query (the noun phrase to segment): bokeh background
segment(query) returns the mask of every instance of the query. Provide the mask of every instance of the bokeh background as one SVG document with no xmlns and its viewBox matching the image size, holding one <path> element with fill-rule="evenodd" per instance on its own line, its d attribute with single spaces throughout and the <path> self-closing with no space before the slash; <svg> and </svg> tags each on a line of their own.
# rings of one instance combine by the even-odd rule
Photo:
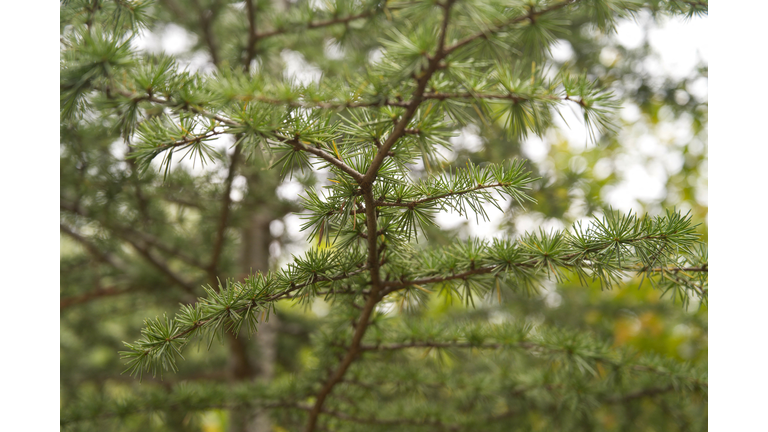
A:
<svg viewBox="0 0 768 432">
<path fill-rule="evenodd" d="M 228 137 L 211 143 L 221 151 L 219 159 L 206 165 L 188 160 L 176 161 L 167 180 L 154 169 L 140 175 L 127 157 L 132 149 L 109 119 L 75 130 L 62 126 L 60 169 L 61 193 L 61 325 L 60 340 L 62 405 L 84 398 L 116 397 L 153 386 L 166 390 L 185 381 L 269 379 L 301 370 L 313 361 L 308 345 L 311 333 L 333 306 L 319 299 L 307 307 L 281 303 L 276 317 L 253 338 L 232 338 L 213 345 L 210 352 L 189 350 L 178 374 L 145 379 L 142 385 L 124 374 L 118 354 L 123 342 L 135 340 L 145 318 L 172 312 L 201 293 L 200 286 L 226 277 L 241 278 L 251 271 L 277 268 L 316 244 L 300 230 L 302 222 L 299 196 L 306 186 L 328 184 L 324 172 L 312 171 L 286 179 L 269 170 L 262 159 L 237 156 Z M 616 122 L 619 133 L 591 138 L 577 113 L 565 111 L 542 136 L 510 139 L 501 123 L 478 123 L 455 131 L 452 150 L 443 151 L 443 167 L 414 166 L 416 178 L 434 170 L 517 157 L 527 159 L 538 179 L 531 194 L 538 202 L 523 209 L 505 202 L 502 213 L 489 206 L 490 222 L 444 212 L 438 216 L 439 226 L 426 233 L 435 244 L 445 244 L 469 237 L 515 237 L 532 230 L 561 230 L 611 210 L 656 215 L 667 209 L 690 211 L 704 242 L 707 238 L 708 190 L 707 128 L 708 114 L 708 18 L 676 19 L 644 12 L 622 21 L 611 35 L 574 20 L 553 45 L 548 59 L 535 67 L 554 70 L 566 63 L 600 81 L 619 96 L 623 104 Z M 613 344 L 692 362 L 707 363 L 707 306 L 693 303 L 685 309 L 638 279 L 628 279 L 625 287 L 609 291 L 570 283 L 547 282 L 537 293 L 504 292 L 502 301 L 480 299 L 472 313 L 488 322 L 519 321 L 585 330 Z M 243 2 L 166 0 L 157 2 L 155 24 L 132 41 L 134 49 L 147 54 L 172 56 L 186 69 L 208 75 L 237 61 L 239 44 L 232 35 L 247 29 Z M 348 73 L 380 58 L 382 29 L 351 26 L 289 36 L 261 48 L 253 69 L 306 83 Z M 236 430 L 230 412 L 213 409 L 194 418 L 155 418 L 148 424 L 124 424 L 125 430 L 173 429 L 213 431 Z M 467 312 L 461 304 L 436 297 L 425 313 L 440 316 Z M 325 2 L 277 2 L 272 7 L 289 12 L 295 7 L 326 8 Z M 408 312 L 389 304 L 382 310 L 394 316 Z M 64 15 L 60 33 L 68 31 Z"/>
</svg>

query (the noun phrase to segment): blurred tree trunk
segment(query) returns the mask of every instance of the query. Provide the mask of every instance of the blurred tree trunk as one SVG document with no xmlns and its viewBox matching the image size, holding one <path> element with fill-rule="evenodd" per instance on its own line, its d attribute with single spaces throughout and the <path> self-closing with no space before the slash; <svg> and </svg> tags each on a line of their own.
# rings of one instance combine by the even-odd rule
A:
<svg viewBox="0 0 768 432">
<path fill-rule="evenodd" d="M 257 176 L 248 176 L 248 193 L 254 199 L 249 209 L 252 213 L 248 215 L 242 232 L 241 279 L 252 273 L 269 271 L 269 248 L 271 240 L 269 225 L 273 218 L 274 210 L 263 196 L 264 192 L 259 188 L 264 188 Z M 260 323 L 253 339 L 257 350 L 254 379 L 265 383 L 273 380 L 277 355 L 277 332 L 279 323 L 276 316 L 272 315 L 268 321 Z M 232 424 L 231 431 L 256 432 L 267 432 L 272 430 L 271 423 L 268 413 L 262 410 L 257 410 L 253 412 L 244 412 L 234 416 Z"/>
</svg>

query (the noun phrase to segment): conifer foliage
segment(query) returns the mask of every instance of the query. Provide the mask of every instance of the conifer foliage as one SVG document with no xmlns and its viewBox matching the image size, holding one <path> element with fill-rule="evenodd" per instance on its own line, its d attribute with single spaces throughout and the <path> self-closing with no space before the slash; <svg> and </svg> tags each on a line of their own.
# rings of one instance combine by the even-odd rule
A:
<svg viewBox="0 0 768 432">
<path fill-rule="evenodd" d="M 173 375 L 189 353 L 211 347 L 233 334 L 246 339 L 275 314 L 279 302 L 309 305 L 319 298 L 331 304 L 331 312 L 311 339 L 310 359 L 301 370 L 269 382 L 180 385 L 165 393 L 148 390 L 113 400 L 81 400 L 62 409 L 62 427 L 78 429 L 153 412 L 174 415 L 222 409 L 268 412 L 275 430 L 547 430 L 596 430 L 597 418 L 660 416 L 675 424 L 675 412 L 706 413 L 707 370 L 660 356 L 617 348 L 585 331 L 509 321 L 498 323 L 472 318 L 477 304 L 503 301 L 511 293 L 532 295 L 547 281 L 579 283 L 586 289 L 619 289 L 635 276 L 684 309 L 707 304 L 707 252 L 690 214 L 669 210 L 657 217 L 611 212 L 561 231 L 536 231 L 517 238 L 469 239 L 441 247 L 430 242 L 437 212 L 449 209 L 475 221 L 487 220 L 492 207 L 501 212 L 505 200 L 520 209 L 534 202 L 530 187 L 537 179 L 523 159 L 444 167 L 440 155 L 460 128 L 476 123 L 500 124 L 510 140 L 544 133 L 560 110 L 575 108 L 581 114 L 593 141 L 617 131 L 618 98 L 594 78 L 568 64 L 555 70 L 546 64 L 549 47 L 571 20 L 583 20 L 608 33 L 619 19 L 646 9 L 661 14 L 702 15 L 708 2 L 597 0 L 404 0 L 301 2 L 287 9 L 263 1 L 213 2 L 197 24 L 216 68 L 213 72 L 191 71 L 173 57 L 140 52 L 133 42 L 166 6 L 183 8 L 183 2 L 72 0 L 62 3 L 61 108 L 63 139 L 98 122 L 111 125 L 130 146 L 126 161 L 130 174 L 105 173 L 159 185 L 175 177 L 174 164 L 183 157 L 207 165 L 227 163 L 211 141 L 229 135 L 242 164 L 263 164 L 285 179 L 319 172 L 328 181 L 307 186 L 301 197 L 302 229 L 313 246 L 283 267 L 236 280 L 208 270 L 201 287 L 176 279 L 189 299 L 178 308 L 147 319 L 139 337 L 120 353 L 129 374 L 138 379 Z M 307 41 L 323 44 L 320 34 L 330 34 L 352 51 L 379 47 L 380 57 L 308 84 L 279 73 L 279 51 Z M 153 238 L 137 226 L 120 228 L 138 252 L 162 270 L 152 251 Z M 72 226 L 92 215 L 62 193 L 62 230 L 77 238 Z M 465 304 L 461 318 L 421 313 L 435 297 Z M 207 268 L 198 261 L 212 251 L 174 248 L 183 268 Z M 635 402 L 670 396 L 650 412 Z M 99 215 L 103 226 L 113 226 L 117 216 Z M 198 245 L 222 254 L 216 242 Z M 213 22 L 233 29 L 229 38 Z M 98 202 L 119 191 L 106 189 Z M 112 261 L 115 254 L 101 253 L 101 260 Z"/>
</svg>

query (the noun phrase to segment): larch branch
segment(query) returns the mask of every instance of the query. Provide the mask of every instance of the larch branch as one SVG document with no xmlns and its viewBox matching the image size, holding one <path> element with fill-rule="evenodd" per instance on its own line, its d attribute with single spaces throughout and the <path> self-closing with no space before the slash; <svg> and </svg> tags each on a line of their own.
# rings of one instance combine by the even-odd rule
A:
<svg viewBox="0 0 768 432">
<path fill-rule="evenodd" d="M 427 70 L 418 81 L 419 85 L 416 96 L 403 117 L 398 123 L 392 133 L 378 151 L 372 163 L 363 178 L 359 181 L 364 197 L 366 210 L 366 221 L 368 236 L 368 265 L 371 277 L 371 287 L 369 295 L 357 321 L 351 343 L 338 367 L 316 396 L 315 404 L 310 412 L 305 432 L 313 432 L 316 427 L 318 418 L 323 409 L 323 404 L 334 388 L 343 378 L 349 367 L 359 354 L 361 343 L 376 305 L 380 300 L 380 292 L 383 288 L 380 273 L 378 251 L 377 220 L 375 201 L 373 194 L 372 183 L 384 159 L 392 146 L 404 133 L 407 125 L 421 102 L 419 98 L 423 93 L 430 78 L 438 66 L 450 16 L 450 10 L 453 0 L 448 0 L 444 8 L 445 14 L 439 40 L 437 53 Z"/>
<path fill-rule="evenodd" d="M 561 3 L 558 3 L 546 8 L 542 9 L 536 11 L 532 10 L 527 14 L 513 18 L 497 26 L 496 28 L 474 34 L 456 42 L 445 49 L 446 54 L 449 54 L 463 47 L 476 40 L 490 36 L 512 25 L 534 19 L 538 16 L 546 13 L 551 12 L 576 3 L 581 0 L 568 0 Z"/>
<path fill-rule="evenodd" d="M 376 177 L 379 169 L 393 146 L 405 133 L 408 124 L 411 120 L 424 99 L 423 97 L 428 83 L 434 73 L 439 69 L 441 62 L 448 53 L 445 48 L 445 40 L 447 36 L 447 29 L 450 16 L 450 10 L 454 0 L 447 0 L 443 6 L 444 10 L 444 17 L 442 21 L 440 32 L 438 36 L 438 47 L 434 55 L 430 56 L 426 69 L 415 76 L 417 86 L 411 99 L 406 108 L 407 109 L 383 144 L 379 148 L 363 178 L 363 183 L 372 183 Z"/>
</svg>

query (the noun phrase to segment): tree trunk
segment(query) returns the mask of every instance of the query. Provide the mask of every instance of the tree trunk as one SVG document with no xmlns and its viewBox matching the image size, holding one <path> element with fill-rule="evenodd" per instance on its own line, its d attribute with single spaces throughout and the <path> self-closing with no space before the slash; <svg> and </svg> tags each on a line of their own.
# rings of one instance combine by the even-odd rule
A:
<svg viewBox="0 0 768 432">
<path fill-rule="evenodd" d="M 241 279 L 250 273 L 263 272 L 269 271 L 269 247 L 271 240 L 269 225 L 272 219 L 271 212 L 262 208 L 250 216 L 243 231 L 242 272 Z M 277 354 L 277 331 L 279 323 L 277 318 L 273 313 L 268 321 L 259 323 L 254 339 L 257 350 L 255 380 L 267 383 L 273 379 Z M 261 410 L 249 413 L 244 413 L 241 424 L 235 428 L 246 432 L 268 432 L 272 430 L 268 412 Z M 251 184 L 248 190 L 255 190 L 256 185 Z"/>
</svg>

